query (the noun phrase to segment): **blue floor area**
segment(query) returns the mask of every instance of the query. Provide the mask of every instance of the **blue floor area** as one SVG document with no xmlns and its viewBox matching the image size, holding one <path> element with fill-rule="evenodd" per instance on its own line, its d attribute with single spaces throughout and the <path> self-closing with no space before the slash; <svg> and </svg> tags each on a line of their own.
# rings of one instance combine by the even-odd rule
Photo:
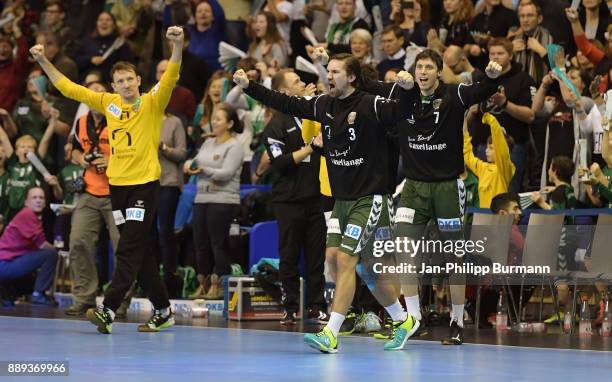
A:
<svg viewBox="0 0 612 382">
<path fill-rule="evenodd" d="M 177 326 L 167 331 L 158 333 L 137 333 L 136 324 L 114 323 L 112 335 L 99 335 L 92 325 L 84 321 L 7 317 L 0 317 L 0 361 L 29 360 L 70 361 L 70 377 L 54 378 L 49 380 L 100 381 L 162 381 L 166 382 L 199 381 L 238 381 L 242 382 L 271 381 L 352 381 L 416 381 L 420 382 L 437 381 L 503 382 L 510 381 L 609 381 L 612 374 L 612 352 L 565 350 L 466 344 L 462 346 L 446 347 L 431 341 L 409 341 L 405 351 L 383 352 L 383 341 L 362 337 L 341 338 L 339 353 L 330 355 L 315 352 L 303 344 L 301 334 L 295 333 L 240 329 L 208 328 Z M 20 377 L 12 379 L 18 381 L 50 379 L 37 377 Z M 0 377 L 2 381 L 11 379 Z"/>
</svg>

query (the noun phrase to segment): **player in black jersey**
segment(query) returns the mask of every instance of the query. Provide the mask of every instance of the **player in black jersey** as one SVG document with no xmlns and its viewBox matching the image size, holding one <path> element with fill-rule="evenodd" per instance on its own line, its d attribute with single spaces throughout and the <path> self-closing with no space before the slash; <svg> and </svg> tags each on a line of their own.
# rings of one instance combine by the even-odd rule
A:
<svg viewBox="0 0 612 382">
<path fill-rule="evenodd" d="M 486 78 L 471 85 L 447 85 L 440 80 L 443 62 L 439 54 L 432 50 L 425 50 L 415 57 L 415 87 L 408 91 L 408 102 L 404 104 L 411 112 L 409 117 L 398 125 L 401 152 L 406 180 L 400 199 L 400 205 L 395 216 L 396 234 L 399 238 L 407 237 L 412 240 L 419 240 L 429 219 L 436 221 L 442 241 L 463 239 L 463 223 L 465 199 L 465 189 L 459 176 L 464 170 L 463 147 L 463 128 L 464 114 L 468 108 L 489 98 L 497 89 L 497 79 L 501 73 L 501 66 L 491 60 L 486 69 Z M 461 344 L 463 340 L 463 316 L 465 293 L 465 277 L 459 274 L 450 274 L 452 307 L 451 335 L 442 342 L 445 344 Z M 419 303 L 416 273 L 408 273 L 402 276 L 402 289 L 405 297 L 408 313 L 420 320 L 421 316 Z M 370 81 L 361 88 L 371 93 L 394 99 L 406 99 L 405 91 L 398 92 L 396 85 Z M 415 254 L 396 252 L 397 263 L 414 262 Z M 461 262 L 461 257 L 452 252 L 445 261 Z"/>
<path fill-rule="evenodd" d="M 405 107 L 408 93 L 404 91 L 399 92 L 399 101 L 392 101 L 360 91 L 356 88 L 361 80 L 360 63 L 351 55 L 339 55 L 332 58 L 327 67 L 330 93 L 313 98 L 291 97 L 270 90 L 249 80 L 244 72 L 239 70 L 234 75 L 234 81 L 245 89 L 246 93 L 257 100 L 284 113 L 307 119 L 319 121 L 322 125 L 322 133 L 311 144 L 323 149 L 326 158 L 331 188 L 336 201 L 328 229 L 327 244 L 327 253 L 333 253 L 337 259 L 337 281 L 331 316 L 328 325 L 319 333 L 305 335 L 304 340 L 310 346 L 325 353 L 335 353 L 337 349 L 337 335 L 355 291 L 355 270 L 359 260 L 367 260 L 375 237 L 382 238 L 390 236 L 390 218 L 388 208 L 388 152 L 385 129 L 410 116 L 409 108 Z M 374 295 L 397 323 L 398 331 L 404 333 L 384 345 L 386 350 L 402 349 L 406 340 L 418 326 L 417 322 L 403 310 L 393 284 L 374 281 L 368 283 Z M 415 82 L 408 72 L 400 72 L 398 76 L 398 85 L 406 90 L 412 88 Z M 324 49 L 317 49 L 316 54 L 325 61 L 327 57 Z"/>
</svg>

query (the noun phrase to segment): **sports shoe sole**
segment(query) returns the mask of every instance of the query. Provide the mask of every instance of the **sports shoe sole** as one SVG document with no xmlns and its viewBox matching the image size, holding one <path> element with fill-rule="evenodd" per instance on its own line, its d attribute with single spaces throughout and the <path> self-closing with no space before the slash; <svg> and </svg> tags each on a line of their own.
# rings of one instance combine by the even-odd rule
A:
<svg viewBox="0 0 612 382">
<path fill-rule="evenodd" d="M 306 337 L 308 338 L 304 338 L 304 342 L 310 347 L 323 353 L 325 353 L 332 354 L 337 353 L 337 347 L 336 349 L 332 349 L 327 347 L 323 344 L 310 337 Z"/>
<path fill-rule="evenodd" d="M 92 324 L 96 325 L 98 332 L 102 333 L 103 334 L 111 334 L 112 328 L 112 324 L 107 324 L 100 320 L 97 315 L 95 309 L 91 308 L 87 310 L 86 315 L 89 320 Z"/>
<path fill-rule="evenodd" d="M 412 328 L 408 331 L 401 344 L 397 346 L 392 348 L 389 348 L 383 349 L 387 351 L 392 350 L 401 350 L 404 348 L 405 344 L 410 337 L 417 331 L 420 325 L 420 323 L 418 320 L 414 320 L 414 324 Z"/>
</svg>

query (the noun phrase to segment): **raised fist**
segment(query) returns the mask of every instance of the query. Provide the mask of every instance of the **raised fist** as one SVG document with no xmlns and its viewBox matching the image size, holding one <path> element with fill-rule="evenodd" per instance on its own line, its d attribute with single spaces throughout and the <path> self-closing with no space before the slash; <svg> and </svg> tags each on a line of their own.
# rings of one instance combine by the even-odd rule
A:
<svg viewBox="0 0 612 382">
<path fill-rule="evenodd" d="M 485 70 L 485 72 L 489 78 L 494 79 L 498 78 L 501 74 L 502 73 L 502 69 L 501 65 L 493 61 L 490 61 Z"/>
<path fill-rule="evenodd" d="M 40 44 L 37 44 L 30 48 L 30 53 L 34 59 L 37 62 L 44 58 L 45 56 L 44 46 Z"/>
<path fill-rule="evenodd" d="M 249 80 L 244 70 L 240 69 L 234 73 L 233 77 L 233 81 L 242 88 L 245 89 L 249 86 Z"/>
<path fill-rule="evenodd" d="M 182 43 L 184 38 L 184 35 L 182 27 L 174 26 L 170 26 L 172 27 L 169 27 L 166 34 L 166 38 L 171 41 L 175 43 Z"/>
</svg>

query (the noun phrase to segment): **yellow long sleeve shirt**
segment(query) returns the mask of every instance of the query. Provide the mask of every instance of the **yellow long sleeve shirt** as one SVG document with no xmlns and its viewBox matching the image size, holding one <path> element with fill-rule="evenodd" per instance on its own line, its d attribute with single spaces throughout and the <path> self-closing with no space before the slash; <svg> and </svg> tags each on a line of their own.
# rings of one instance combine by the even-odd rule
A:
<svg viewBox="0 0 612 382">
<path fill-rule="evenodd" d="M 304 119 L 302 123 L 302 135 L 305 142 L 309 142 L 314 137 L 318 135 L 321 130 L 321 124 L 318 122 Z M 321 156 L 320 165 L 320 170 L 319 177 L 321 194 L 327 196 L 331 197 L 331 191 L 325 158 Z"/>
<path fill-rule="evenodd" d="M 171 62 L 160 80 L 149 92 L 144 94 L 133 104 L 124 104 L 118 94 L 95 92 L 77 84 L 64 77 L 57 82 L 56 87 L 64 96 L 86 104 L 92 109 L 104 114 L 108 125 L 111 152 L 106 173 L 111 185 L 122 186 L 145 184 L 159 179 L 161 173 L 161 169 L 158 157 L 158 149 L 164 112 L 169 101 L 174 87 L 179 78 L 180 63 Z"/>
<path fill-rule="evenodd" d="M 480 201 L 480 208 L 489 208 L 492 200 L 496 195 L 507 192 L 511 180 L 515 172 L 515 167 L 511 160 L 509 148 L 502 129 L 495 117 L 489 113 L 485 113 L 482 118 L 482 122 L 489 125 L 491 129 L 492 143 L 494 147 L 494 163 L 489 163 L 481 160 L 474 155 L 469 133 L 464 134 L 464 160 L 467 166 L 479 179 L 478 189 Z"/>
</svg>

